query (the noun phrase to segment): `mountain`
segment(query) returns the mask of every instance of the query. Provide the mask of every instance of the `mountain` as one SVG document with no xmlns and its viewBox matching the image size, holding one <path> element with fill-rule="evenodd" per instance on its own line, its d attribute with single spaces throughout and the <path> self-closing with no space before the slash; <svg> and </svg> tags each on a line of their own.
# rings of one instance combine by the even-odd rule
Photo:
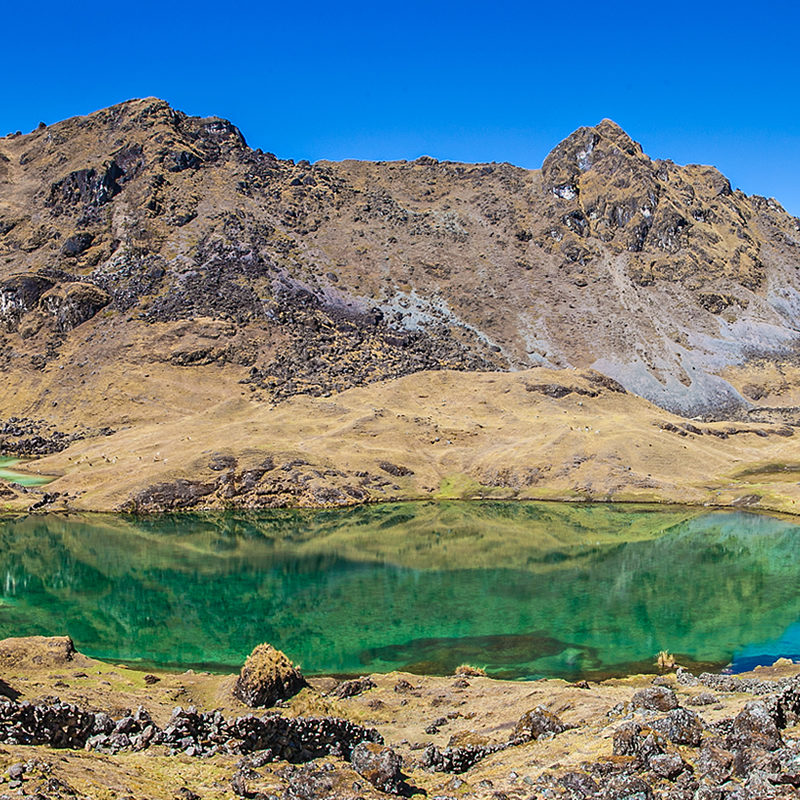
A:
<svg viewBox="0 0 800 800">
<path fill-rule="evenodd" d="M 576 131 L 548 155 L 540 171 L 503 164 L 460 164 L 423 157 L 411 162 L 292 162 L 249 148 L 238 128 L 223 119 L 189 117 L 150 97 L 0 140 L 0 367 L 7 377 L 0 395 L 0 439 L 6 450 L 40 453 L 145 425 L 173 422 L 235 400 L 252 411 L 303 396 L 325 401 L 349 390 L 435 371 L 542 373 L 545 377 L 531 385 L 571 386 L 551 375 L 578 369 L 578 378 L 606 381 L 597 391 L 639 396 L 665 410 L 646 413 L 778 425 L 795 421 L 800 400 L 797 362 L 800 312 L 800 223 L 773 200 L 743 194 L 714 168 L 652 159 L 610 119 Z M 443 376 L 450 392 L 476 384 Z"/>
</svg>

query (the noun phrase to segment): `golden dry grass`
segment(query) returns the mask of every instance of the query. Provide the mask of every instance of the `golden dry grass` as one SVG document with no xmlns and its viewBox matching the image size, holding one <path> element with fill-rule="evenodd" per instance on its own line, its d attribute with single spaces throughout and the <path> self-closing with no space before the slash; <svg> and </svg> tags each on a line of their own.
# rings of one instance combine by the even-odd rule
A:
<svg viewBox="0 0 800 800">
<path fill-rule="evenodd" d="M 685 421 L 633 395 L 602 389 L 596 398 L 584 393 L 598 390 L 589 372 L 541 369 L 515 373 L 427 372 L 351 390 L 327 398 L 297 397 L 276 406 L 255 399 L 238 385 L 234 367 L 177 367 L 129 362 L 109 367 L 101 377 L 113 390 L 102 391 L 96 383 L 76 386 L 68 374 L 44 375 L 37 386 L 20 377 L 0 400 L 34 417 L 42 408 L 42 397 L 56 400 L 49 417 L 66 429 L 88 418 L 98 426 L 115 423 L 116 434 L 77 441 L 65 451 L 28 464 L 29 471 L 59 476 L 47 489 L 69 494 L 71 509 L 115 510 L 135 493 L 155 483 L 179 479 L 212 480 L 218 476 L 207 468 L 213 452 L 235 455 L 241 468 L 253 467 L 270 455 L 279 463 L 300 457 L 317 468 L 378 472 L 381 461 L 403 466 L 414 473 L 392 478 L 388 487 L 370 492 L 369 501 L 426 498 L 484 498 L 650 502 L 721 506 L 738 505 L 795 513 L 800 495 L 800 485 L 785 478 L 800 461 L 800 439 L 778 424 L 734 423 L 693 423 L 702 433 L 686 432 Z M 556 399 L 534 387 L 561 385 L 577 391 Z M 147 402 L 140 406 L 132 397 L 137 388 Z M 299 498 L 299 504 L 314 505 L 312 496 Z M 16 506 L 30 502 L 28 494 Z M 222 505 L 212 497 L 209 505 Z"/>
</svg>

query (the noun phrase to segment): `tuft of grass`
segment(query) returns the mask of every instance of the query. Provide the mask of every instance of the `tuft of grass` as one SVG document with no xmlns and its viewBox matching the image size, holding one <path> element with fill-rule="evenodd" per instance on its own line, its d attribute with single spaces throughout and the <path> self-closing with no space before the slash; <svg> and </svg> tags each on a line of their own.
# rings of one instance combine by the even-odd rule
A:
<svg viewBox="0 0 800 800">
<path fill-rule="evenodd" d="M 486 677 L 486 673 L 484 669 L 467 664 L 463 664 L 456 668 L 455 673 L 457 675 L 473 677 Z"/>
<path fill-rule="evenodd" d="M 659 670 L 664 671 L 672 669 L 675 667 L 676 663 L 674 656 L 668 650 L 663 650 L 658 653 L 656 662 Z"/>
</svg>

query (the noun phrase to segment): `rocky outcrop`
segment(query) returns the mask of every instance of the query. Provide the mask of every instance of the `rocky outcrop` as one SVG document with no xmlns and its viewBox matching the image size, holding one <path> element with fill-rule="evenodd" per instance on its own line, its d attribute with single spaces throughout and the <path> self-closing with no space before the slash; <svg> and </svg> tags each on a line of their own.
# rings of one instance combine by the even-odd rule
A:
<svg viewBox="0 0 800 800">
<path fill-rule="evenodd" d="M 214 484 L 182 479 L 172 482 L 167 482 L 156 484 L 138 493 L 128 502 L 123 510 L 134 513 L 144 513 L 156 511 L 179 510 L 195 507 L 205 497 L 211 494 L 216 488 Z"/>
<path fill-rule="evenodd" d="M 53 288 L 44 293 L 41 297 L 39 302 L 44 312 L 54 317 L 56 330 L 63 332 L 68 332 L 90 319 L 100 310 L 110 303 L 110 298 L 108 294 L 97 286 L 82 282 L 74 282 L 66 285 Z"/>
<path fill-rule="evenodd" d="M 19 332 L 26 338 L 36 335 L 47 318 L 52 318 L 54 330 L 65 334 L 90 319 L 110 302 L 110 297 L 105 291 L 93 284 L 72 279 L 72 276 L 64 276 L 68 279 L 58 285 L 55 278 L 41 274 L 16 275 L 0 284 L 0 324 L 9 332 Z M 37 319 L 37 315 L 43 315 L 44 319 Z"/>
<path fill-rule="evenodd" d="M 72 640 L 69 636 L 57 637 L 32 636 L 21 638 L 8 638 L 0 641 L 0 669 L 9 670 L 18 667 L 31 667 L 42 668 L 63 667 L 84 658 L 77 654 Z"/>
<path fill-rule="evenodd" d="M 239 675 L 234 688 L 234 695 L 245 704 L 252 707 L 270 707 L 281 701 L 291 697 L 308 685 L 300 671 L 288 658 L 285 654 L 268 644 L 261 644 L 256 647 L 248 657 Z"/>
<path fill-rule="evenodd" d="M 678 707 L 678 702 L 674 691 L 667 687 L 659 686 L 653 686 L 637 691 L 633 696 L 632 703 L 635 708 L 640 708 L 661 711 L 669 711 Z"/>
<path fill-rule="evenodd" d="M 375 687 L 375 683 L 370 677 L 362 677 L 358 679 L 347 680 L 340 683 L 330 692 L 330 696 L 341 699 L 345 699 L 357 696 Z"/>
<path fill-rule="evenodd" d="M 46 276 L 35 274 L 14 275 L 0 283 L 0 322 L 9 333 L 17 330 L 23 315 L 35 308 L 41 296 L 54 285 L 54 281 Z"/>
</svg>

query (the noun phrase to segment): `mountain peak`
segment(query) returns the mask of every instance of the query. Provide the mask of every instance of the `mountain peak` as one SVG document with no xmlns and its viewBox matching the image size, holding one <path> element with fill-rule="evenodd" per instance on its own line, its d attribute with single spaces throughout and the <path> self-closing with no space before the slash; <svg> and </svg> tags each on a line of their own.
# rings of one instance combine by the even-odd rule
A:
<svg viewBox="0 0 800 800">
<path fill-rule="evenodd" d="M 611 119 L 604 118 L 594 129 L 599 135 L 624 151 L 631 154 L 642 151 L 641 145 L 633 140 L 625 131 L 624 129 Z"/>
<path fill-rule="evenodd" d="M 650 160 L 644 155 L 640 144 L 636 142 L 615 122 L 606 118 L 593 127 L 581 127 L 572 133 L 552 150 L 543 163 L 543 172 L 552 189 L 565 184 L 574 184 L 580 174 L 592 168 L 604 160 L 610 158 L 616 161 L 628 158 Z"/>
<path fill-rule="evenodd" d="M 196 326 L 198 339 L 158 356 L 184 365 L 208 359 L 251 370 L 247 379 L 275 400 L 299 393 L 324 393 L 425 369 L 505 369 L 539 364 L 587 366 L 605 359 L 609 376 L 649 398 L 693 415 L 718 402 L 716 391 L 688 374 L 683 361 L 691 336 L 716 332 L 720 325 L 768 319 L 780 327 L 779 312 L 768 306 L 769 286 L 792 287 L 780 301 L 788 319 L 785 336 L 795 338 L 798 236 L 794 223 L 776 207 L 732 192 L 725 178 L 711 168 L 652 161 L 616 122 L 606 119 L 570 134 L 546 159 L 540 174 L 504 165 L 471 165 L 420 159 L 415 162 L 289 162 L 247 148 L 234 125 L 216 117 L 190 117 L 156 98 L 141 98 L 0 142 L 0 326 L 8 333 L 7 362 L 69 365 L 69 347 L 59 356 L 55 343 L 64 332 L 78 342 L 111 319 L 139 337 L 139 321 Z M 238 330 L 223 347 L 220 330 Z M 729 349 L 735 355 L 752 345 L 749 340 Z"/>
</svg>

